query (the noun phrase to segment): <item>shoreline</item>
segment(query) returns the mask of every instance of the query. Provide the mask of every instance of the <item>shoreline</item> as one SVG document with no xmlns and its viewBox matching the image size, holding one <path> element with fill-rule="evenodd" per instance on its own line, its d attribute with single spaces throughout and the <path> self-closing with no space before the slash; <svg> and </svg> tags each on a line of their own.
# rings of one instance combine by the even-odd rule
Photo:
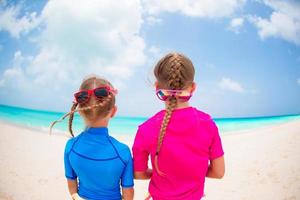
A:
<svg viewBox="0 0 300 200">
<path fill-rule="evenodd" d="M 46 127 L 31 126 L 17 123 L 12 122 L 12 121 L 0 119 L 0 126 L 5 125 L 7 125 L 19 128 L 21 129 L 25 129 L 29 131 L 36 132 L 42 132 L 42 134 L 45 134 L 50 136 L 50 124 L 48 130 L 46 130 Z M 65 131 L 60 130 L 56 129 L 53 129 L 52 135 L 58 136 L 62 136 L 65 135 Z"/>
<path fill-rule="evenodd" d="M 289 125 L 297 124 L 299 123 L 300 125 L 300 119 L 293 119 L 293 120 L 276 124 L 262 125 L 263 126 L 247 129 L 241 130 L 229 131 L 223 132 L 223 135 L 221 131 L 221 135 L 226 136 L 234 135 L 249 134 L 253 134 L 252 132 L 260 131 L 258 132 L 264 131 L 268 131 L 270 129 L 284 126 Z"/>
<path fill-rule="evenodd" d="M 249 132 L 251 132 L 254 130 L 262 130 L 270 128 L 287 124 L 295 122 L 300 122 L 300 118 L 298 119 L 290 119 L 290 120 L 277 123 L 273 124 L 269 124 L 259 125 L 256 127 L 252 127 L 241 129 L 226 131 L 221 131 L 219 127 L 218 126 L 220 134 L 225 136 L 226 135 L 246 134 Z M 25 129 L 32 131 L 35 131 L 42 132 L 49 135 L 50 131 L 50 125 L 49 123 L 49 127 L 38 126 L 21 124 L 17 122 L 15 122 L 8 120 L 4 119 L 0 119 L 0 125 L 5 124 L 9 124 L 9 125 Z M 52 135 L 66 136 L 68 135 L 68 131 L 60 130 L 62 129 L 53 128 Z M 135 135 L 135 133 L 131 133 L 127 136 Z M 111 134 L 119 136 L 119 134 L 115 134 L 113 133 Z M 76 134 L 77 136 L 80 132 Z"/>
<path fill-rule="evenodd" d="M 220 180 L 212 179 L 206 179 L 205 188 L 206 200 L 259 199 L 289 199 L 291 200 L 300 198 L 300 120 L 294 120 L 290 122 L 257 128 L 253 130 L 243 131 L 237 131 L 229 133 L 221 134 L 222 141 L 225 154 L 226 171 L 224 178 Z M 0 151 L 1 155 L 0 160 L 0 200 L 35 200 L 70 199 L 67 189 L 63 166 L 63 155 L 65 144 L 68 138 L 66 134 L 55 134 L 51 135 L 42 133 L 38 130 L 14 125 L 0 121 L 0 126 L 2 134 L 0 142 Z M 135 181 L 135 200 L 141 200 L 145 196 L 148 186 L 148 181 Z M 117 135 L 111 134 L 131 148 L 134 135 Z"/>
</svg>

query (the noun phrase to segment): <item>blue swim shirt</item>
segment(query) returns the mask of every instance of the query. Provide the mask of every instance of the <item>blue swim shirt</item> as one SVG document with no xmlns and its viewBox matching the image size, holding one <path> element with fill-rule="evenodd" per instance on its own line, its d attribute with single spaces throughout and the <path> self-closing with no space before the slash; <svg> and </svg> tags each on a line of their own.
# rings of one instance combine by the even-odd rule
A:
<svg viewBox="0 0 300 200">
<path fill-rule="evenodd" d="M 65 175 L 67 179 L 74 179 L 78 178 L 79 183 L 78 186 L 78 194 L 83 198 L 90 200 L 121 200 L 120 184 L 124 188 L 134 187 L 133 178 L 132 158 L 129 147 L 110 136 L 109 136 L 107 127 L 100 127 L 94 128 L 88 128 L 79 135 L 78 136 L 68 140 L 65 149 L 64 157 L 65 171 Z"/>
</svg>

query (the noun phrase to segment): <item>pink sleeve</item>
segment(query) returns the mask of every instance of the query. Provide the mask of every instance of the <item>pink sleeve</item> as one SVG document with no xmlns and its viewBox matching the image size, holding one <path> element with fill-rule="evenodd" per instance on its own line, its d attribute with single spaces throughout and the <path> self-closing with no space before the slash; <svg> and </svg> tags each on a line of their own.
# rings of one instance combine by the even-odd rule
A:
<svg viewBox="0 0 300 200">
<path fill-rule="evenodd" d="M 145 141 L 145 139 L 140 129 L 141 128 L 139 128 L 135 137 L 134 143 L 132 149 L 133 153 L 133 157 L 134 171 L 146 171 L 148 168 L 148 160 L 149 154 L 147 148 L 147 144 Z"/>
<path fill-rule="evenodd" d="M 209 159 L 212 160 L 213 160 L 224 155 L 223 149 L 222 146 L 221 140 L 218 129 L 214 121 L 212 121 L 212 134 L 213 136 L 212 141 L 209 152 Z"/>
</svg>

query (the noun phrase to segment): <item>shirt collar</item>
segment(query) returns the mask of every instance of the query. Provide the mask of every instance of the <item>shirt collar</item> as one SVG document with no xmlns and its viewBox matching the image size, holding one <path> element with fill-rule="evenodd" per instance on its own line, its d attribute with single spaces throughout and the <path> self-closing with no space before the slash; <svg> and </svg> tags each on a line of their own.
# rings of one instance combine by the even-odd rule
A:
<svg viewBox="0 0 300 200">
<path fill-rule="evenodd" d="M 87 133 L 94 135 L 99 135 L 108 136 L 108 128 L 106 127 L 87 127 L 86 130 Z"/>
</svg>

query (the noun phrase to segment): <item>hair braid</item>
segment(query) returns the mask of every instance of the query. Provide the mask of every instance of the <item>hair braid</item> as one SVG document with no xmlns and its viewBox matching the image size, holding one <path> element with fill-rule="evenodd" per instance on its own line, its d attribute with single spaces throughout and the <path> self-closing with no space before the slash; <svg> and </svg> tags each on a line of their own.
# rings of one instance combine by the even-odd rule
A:
<svg viewBox="0 0 300 200">
<path fill-rule="evenodd" d="M 72 128 L 72 124 L 74 116 L 74 111 L 75 111 L 78 104 L 79 103 L 73 103 L 72 108 L 71 106 L 71 111 L 69 117 L 69 123 L 68 127 L 69 129 L 69 133 L 70 133 L 73 138 L 74 136 Z"/>
<path fill-rule="evenodd" d="M 161 149 L 163 140 L 166 133 L 167 128 L 170 121 L 173 110 L 176 108 L 177 104 L 177 98 L 172 96 L 169 100 L 166 110 L 161 126 L 159 135 L 158 140 L 157 147 L 154 160 L 156 160 L 155 161 L 154 165 L 159 175 L 166 175 L 161 171 L 160 170 L 158 164 L 158 156 Z M 172 89 L 182 89 L 183 85 L 183 82 L 181 72 L 182 68 L 182 64 L 176 55 L 172 57 L 167 57 L 164 59 L 170 59 L 170 65 L 168 82 L 168 86 Z M 160 62 L 159 63 L 159 67 L 163 67 L 161 65 L 167 61 L 162 61 Z"/>
</svg>

